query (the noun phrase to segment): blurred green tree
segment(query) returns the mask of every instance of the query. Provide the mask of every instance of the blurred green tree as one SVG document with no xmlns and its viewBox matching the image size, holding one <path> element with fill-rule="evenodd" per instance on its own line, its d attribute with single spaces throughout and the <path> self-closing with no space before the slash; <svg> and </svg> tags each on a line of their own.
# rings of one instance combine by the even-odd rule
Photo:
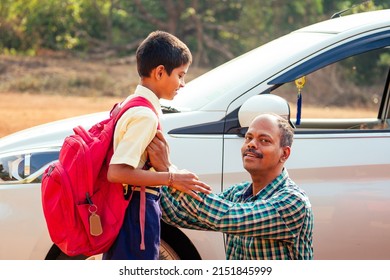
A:
<svg viewBox="0 0 390 280">
<path fill-rule="evenodd" d="M 334 0 L 265 0 L 261 1 L 251 0 L 137 0 L 130 1 L 126 0 L 0 0 L 0 52 L 26 52 L 30 50 L 37 52 L 42 49 L 75 51 L 102 57 L 119 56 L 131 56 L 143 38 L 153 30 L 163 30 L 173 33 L 188 44 L 193 53 L 195 65 L 213 67 L 260 45 L 300 27 L 329 18 L 335 13 L 356 6 L 344 13 L 349 13 L 390 7 L 388 0 L 368 1 L 361 5 L 362 1 Z"/>
</svg>

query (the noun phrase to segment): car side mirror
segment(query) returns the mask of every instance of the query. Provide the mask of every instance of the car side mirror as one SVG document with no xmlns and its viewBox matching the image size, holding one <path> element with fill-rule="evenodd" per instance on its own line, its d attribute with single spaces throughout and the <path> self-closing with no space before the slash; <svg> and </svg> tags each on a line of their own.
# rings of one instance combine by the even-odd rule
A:
<svg viewBox="0 0 390 280">
<path fill-rule="evenodd" d="M 289 105 L 287 101 L 281 97 L 276 95 L 267 93 L 254 96 L 245 101 L 239 110 L 238 117 L 240 125 L 244 128 L 249 126 L 255 117 L 261 114 L 268 113 L 272 113 L 277 114 L 289 120 L 290 124 L 295 128 L 295 127 L 290 120 L 290 109 Z"/>
</svg>

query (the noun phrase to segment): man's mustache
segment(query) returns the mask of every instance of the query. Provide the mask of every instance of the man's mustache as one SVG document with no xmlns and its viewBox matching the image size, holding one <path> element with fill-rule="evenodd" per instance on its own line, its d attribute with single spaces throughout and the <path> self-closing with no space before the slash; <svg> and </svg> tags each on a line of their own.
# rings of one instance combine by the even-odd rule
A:
<svg viewBox="0 0 390 280">
<path fill-rule="evenodd" d="M 246 155 L 248 153 L 254 154 L 257 158 L 263 158 L 263 154 L 262 154 L 258 152 L 252 148 L 249 148 L 245 150 L 244 155 Z"/>
</svg>

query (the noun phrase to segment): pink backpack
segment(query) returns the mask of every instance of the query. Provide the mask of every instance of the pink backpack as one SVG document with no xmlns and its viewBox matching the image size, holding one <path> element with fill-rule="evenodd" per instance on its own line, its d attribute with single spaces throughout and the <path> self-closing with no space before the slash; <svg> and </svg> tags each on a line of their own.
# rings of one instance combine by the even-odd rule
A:
<svg viewBox="0 0 390 280">
<path fill-rule="evenodd" d="M 122 225 L 125 214 L 129 201 L 124 198 L 123 184 L 112 183 L 107 180 L 107 173 L 110 161 L 113 154 L 113 136 L 116 122 L 128 108 L 139 106 L 144 106 L 150 108 L 157 114 L 149 101 L 142 97 L 136 97 L 127 102 L 122 109 L 116 104 L 111 111 L 109 118 L 94 125 L 87 131 L 80 126 L 74 128 L 75 134 L 66 137 L 59 154 L 59 160 L 48 167 L 44 173 L 42 180 L 42 204 L 48 230 L 52 241 L 66 254 L 70 256 L 83 255 L 89 256 L 106 252 L 114 242 Z"/>
</svg>

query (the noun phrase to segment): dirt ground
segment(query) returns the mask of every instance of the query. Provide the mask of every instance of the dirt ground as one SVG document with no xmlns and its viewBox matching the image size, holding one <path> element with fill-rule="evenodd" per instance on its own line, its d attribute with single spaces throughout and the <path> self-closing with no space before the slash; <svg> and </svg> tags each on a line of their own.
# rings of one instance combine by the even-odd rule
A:
<svg viewBox="0 0 390 280">
<path fill-rule="evenodd" d="M 123 99 L 120 97 L 87 97 L 39 95 L 15 93 L 0 93 L 0 138 L 17 131 L 37 125 L 52 121 L 58 120 L 69 117 L 102 111 L 110 110 L 115 103 Z"/>
</svg>

